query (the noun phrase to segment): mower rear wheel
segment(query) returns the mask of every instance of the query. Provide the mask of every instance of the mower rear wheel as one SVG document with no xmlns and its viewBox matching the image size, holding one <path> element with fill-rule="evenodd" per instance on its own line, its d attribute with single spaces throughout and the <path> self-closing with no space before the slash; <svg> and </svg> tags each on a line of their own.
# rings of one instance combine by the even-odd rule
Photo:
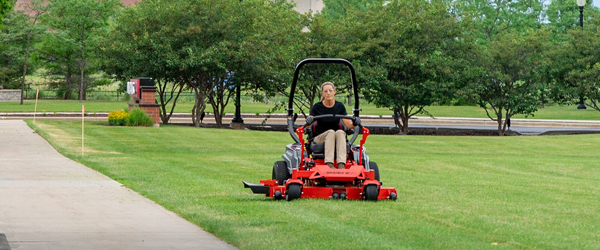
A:
<svg viewBox="0 0 600 250">
<path fill-rule="evenodd" d="M 364 190 L 364 199 L 366 200 L 373 201 L 377 201 L 378 197 L 378 190 L 376 185 L 367 185 Z"/>
<path fill-rule="evenodd" d="M 286 191 L 287 192 L 286 197 L 286 201 L 291 201 L 295 199 L 299 199 L 301 196 L 301 185 L 299 184 L 289 184 Z"/>
<path fill-rule="evenodd" d="M 380 181 L 380 176 L 378 167 L 377 163 L 373 162 L 375 161 L 370 161 L 369 164 L 369 168 L 374 171 L 375 179 L 375 180 Z"/>
<path fill-rule="evenodd" d="M 278 181 L 278 185 L 284 185 L 285 181 L 289 179 L 291 176 L 289 173 L 286 162 L 284 161 L 276 161 L 273 167 L 272 175 L 272 179 Z"/>
</svg>

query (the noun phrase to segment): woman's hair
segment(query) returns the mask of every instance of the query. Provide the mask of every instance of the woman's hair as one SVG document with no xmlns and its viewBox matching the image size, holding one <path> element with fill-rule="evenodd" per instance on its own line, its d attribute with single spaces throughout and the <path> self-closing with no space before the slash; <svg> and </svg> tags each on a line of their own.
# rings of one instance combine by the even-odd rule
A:
<svg viewBox="0 0 600 250">
<path fill-rule="evenodd" d="M 333 83 L 331 82 L 324 82 L 321 86 L 321 91 L 323 91 L 323 89 L 326 85 L 330 85 L 334 90 L 335 88 L 335 87 Z M 323 101 L 324 99 L 323 95 L 321 95 L 320 101 Z"/>
</svg>

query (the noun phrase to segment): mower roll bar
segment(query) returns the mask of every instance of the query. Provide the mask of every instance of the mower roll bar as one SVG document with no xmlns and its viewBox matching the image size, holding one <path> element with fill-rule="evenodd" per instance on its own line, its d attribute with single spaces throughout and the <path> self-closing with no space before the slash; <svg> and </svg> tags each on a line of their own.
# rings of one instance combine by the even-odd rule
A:
<svg viewBox="0 0 600 250">
<path fill-rule="evenodd" d="M 288 117 L 287 121 L 288 129 L 289 133 L 296 143 L 299 143 L 299 139 L 295 133 L 293 128 L 295 120 L 294 115 L 293 103 L 296 85 L 299 77 L 299 73 L 303 66 L 307 64 L 327 64 L 329 63 L 346 65 L 350 70 L 351 74 L 351 80 L 353 88 L 355 103 L 354 107 L 353 112 L 354 117 L 359 117 L 359 111 L 360 113 L 359 104 L 358 86 L 357 84 L 355 71 L 353 65 L 348 61 L 344 59 L 334 58 L 309 58 L 303 60 L 297 64 L 295 70 L 291 88 L 290 93 L 287 111 L 288 111 Z M 356 129 L 352 141 L 353 143 L 356 136 Z"/>
</svg>

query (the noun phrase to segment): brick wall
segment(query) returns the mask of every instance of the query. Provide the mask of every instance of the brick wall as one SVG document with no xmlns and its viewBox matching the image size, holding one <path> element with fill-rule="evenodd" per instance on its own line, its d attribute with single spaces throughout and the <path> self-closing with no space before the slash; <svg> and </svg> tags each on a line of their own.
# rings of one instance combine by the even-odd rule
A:
<svg viewBox="0 0 600 250">
<path fill-rule="evenodd" d="M 141 96 L 139 105 L 140 109 L 144 110 L 146 114 L 147 114 L 154 120 L 154 124 L 155 126 L 159 126 L 160 122 L 160 115 L 159 106 L 156 102 L 156 87 L 142 87 L 141 90 Z"/>
<path fill-rule="evenodd" d="M 133 96 L 134 99 L 132 103 L 129 103 L 129 111 L 137 107 L 138 107 L 142 110 L 154 120 L 154 126 L 157 127 L 160 125 L 160 113 L 159 106 L 156 102 L 156 87 L 142 87 L 141 91 L 140 89 L 141 98 L 138 99 L 137 97 Z"/>
</svg>

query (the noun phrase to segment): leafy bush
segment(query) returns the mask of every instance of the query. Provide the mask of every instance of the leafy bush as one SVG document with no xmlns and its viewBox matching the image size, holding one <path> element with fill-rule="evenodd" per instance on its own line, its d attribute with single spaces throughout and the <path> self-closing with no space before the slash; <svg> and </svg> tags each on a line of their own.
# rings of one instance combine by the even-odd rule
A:
<svg viewBox="0 0 600 250">
<path fill-rule="evenodd" d="M 152 118 L 147 115 L 144 111 L 138 108 L 134 109 L 133 109 L 125 119 L 125 125 L 128 126 L 153 126 L 154 122 Z"/>
<path fill-rule="evenodd" d="M 35 99 L 36 97 L 37 90 L 35 89 L 31 89 L 26 92 L 26 98 L 31 99 Z M 46 95 L 44 91 L 42 90 L 40 90 L 38 95 L 38 99 L 42 99 L 45 98 Z M 20 87 L 19 88 L 20 90 Z"/>
<path fill-rule="evenodd" d="M 108 117 L 108 121 L 110 125 L 116 125 L 121 126 L 125 124 L 125 120 L 128 115 L 128 112 L 127 112 L 123 110 L 119 111 L 113 111 L 109 113 Z"/>
</svg>

